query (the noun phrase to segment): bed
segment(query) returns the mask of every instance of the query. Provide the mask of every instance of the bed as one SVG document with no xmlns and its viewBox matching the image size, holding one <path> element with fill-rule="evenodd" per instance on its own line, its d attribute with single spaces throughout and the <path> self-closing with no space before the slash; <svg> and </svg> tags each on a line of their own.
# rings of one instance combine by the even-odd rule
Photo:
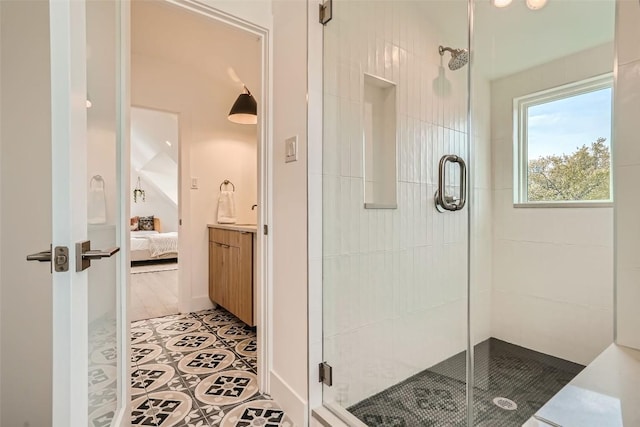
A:
<svg viewBox="0 0 640 427">
<path fill-rule="evenodd" d="M 151 217 L 141 217 L 142 220 L 150 219 L 153 223 L 153 227 L 146 227 L 142 230 L 138 228 L 138 218 L 134 217 L 131 221 L 131 241 L 130 250 L 131 262 L 176 259 L 178 256 L 178 232 L 172 232 L 163 233 L 161 230 L 160 219 Z"/>
</svg>

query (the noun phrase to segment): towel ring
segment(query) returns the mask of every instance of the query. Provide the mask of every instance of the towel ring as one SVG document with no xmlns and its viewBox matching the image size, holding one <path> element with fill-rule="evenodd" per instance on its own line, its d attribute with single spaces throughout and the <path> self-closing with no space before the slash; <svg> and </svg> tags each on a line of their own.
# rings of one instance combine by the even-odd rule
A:
<svg viewBox="0 0 640 427">
<path fill-rule="evenodd" d="M 232 191 L 235 192 L 235 186 L 232 182 L 228 180 L 224 180 L 220 185 L 220 191 L 222 191 L 222 187 L 227 185 L 231 185 L 232 187 Z"/>
<path fill-rule="evenodd" d="M 102 184 L 102 186 L 103 188 L 105 184 L 104 180 L 101 175 L 94 175 L 91 179 L 89 185 L 91 188 L 93 185 L 94 180 L 97 184 Z"/>
</svg>

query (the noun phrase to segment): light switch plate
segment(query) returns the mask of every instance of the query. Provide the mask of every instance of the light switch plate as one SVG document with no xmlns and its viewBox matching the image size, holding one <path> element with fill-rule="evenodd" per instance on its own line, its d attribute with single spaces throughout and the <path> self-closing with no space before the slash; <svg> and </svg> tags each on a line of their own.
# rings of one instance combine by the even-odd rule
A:
<svg viewBox="0 0 640 427">
<path fill-rule="evenodd" d="M 297 161 L 298 147 L 298 140 L 297 136 L 294 136 L 285 140 L 285 162 L 287 163 Z"/>
<path fill-rule="evenodd" d="M 191 180 L 191 189 L 198 189 L 198 178 L 196 177 L 192 177 Z"/>
</svg>

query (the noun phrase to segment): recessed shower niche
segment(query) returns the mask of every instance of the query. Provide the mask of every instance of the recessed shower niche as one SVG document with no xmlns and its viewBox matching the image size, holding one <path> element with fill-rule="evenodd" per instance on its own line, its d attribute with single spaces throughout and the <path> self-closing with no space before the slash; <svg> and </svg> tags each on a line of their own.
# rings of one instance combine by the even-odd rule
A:
<svg viewBox="0 0 640 427">
<path fill-rule="evenodd" d="M 363 130 L 364 174 L 364 208 L 369 209 L 397 209 L 397 133 L 396 84 L 387 80 L 368 74 L 364 74 Z"/>
</svg>

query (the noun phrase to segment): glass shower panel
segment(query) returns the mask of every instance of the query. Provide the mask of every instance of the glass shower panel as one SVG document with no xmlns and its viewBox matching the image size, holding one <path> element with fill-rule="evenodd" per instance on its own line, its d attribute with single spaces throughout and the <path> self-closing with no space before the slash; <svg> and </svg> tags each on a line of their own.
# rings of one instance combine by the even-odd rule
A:
<svg viewBox="0 0 640 427">
<path fill-rule="evenodd" d="M 471 144 L 475 169 L 471 213 L 471 320 L 474 349 L 473 426 L 521 426 L 534 415 L 561 425 L 567 425 L 544 405 L 613 341 L 613 220 L 610 173 L 611 117 L 612 76 L 614 61 L 615 2 L 606 0 L 540 1 L 515 1 L 503 8 L 496 8 L 488 1 L 474 1 L 471 76 Z"/>
<path fill-rule="evenodd" d="M 323 403 L 352 425 L 467 425 L 468 218 L 469 204 L 464 207 L 464 170 L 470 175 L 467 114 L 468 44 L 468 5 L 466 0 L 420 1 L 373 1 L 333 0 L 333 19 L 324 27 L 323 248 L 324 361 L 332 368 L 333 384 L 324 386 Z M 436 191 L 440 191 L 443 208 L 436 207 Z M 441 171 L 439 161 L 448 154 Z"/>
</svg>

